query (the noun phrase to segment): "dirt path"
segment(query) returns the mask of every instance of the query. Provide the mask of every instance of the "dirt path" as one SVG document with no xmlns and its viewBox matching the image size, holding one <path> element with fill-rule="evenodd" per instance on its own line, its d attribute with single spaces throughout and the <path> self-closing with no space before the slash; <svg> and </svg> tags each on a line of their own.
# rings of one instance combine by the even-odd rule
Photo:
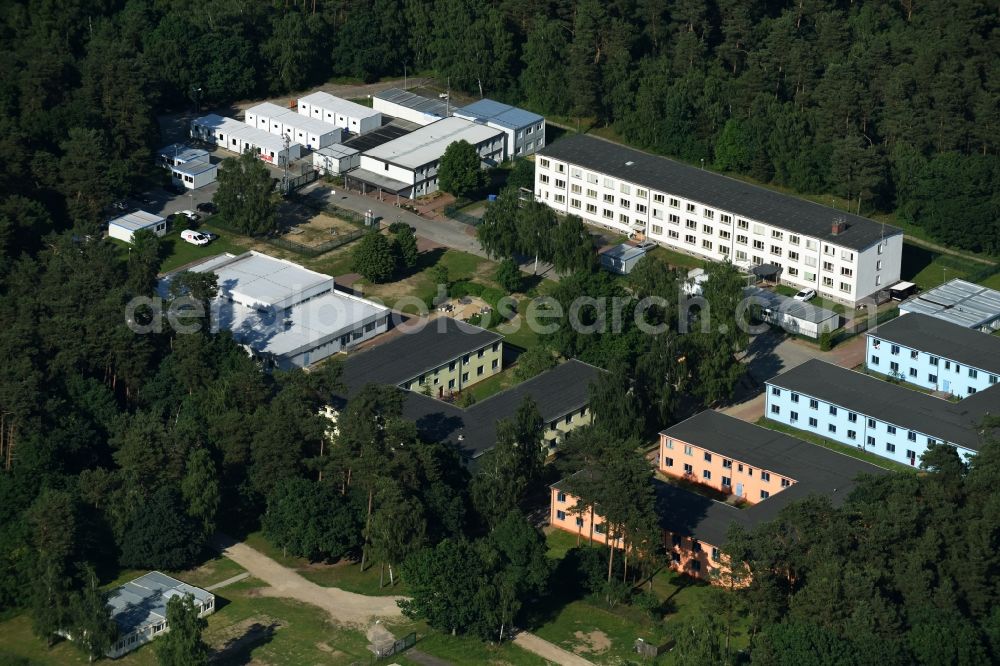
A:
<svg viewBox="0 0 1000 666">
<path fill-rule="evenodd" d="M 563 666 L 593 666 L 593 663 L 529 632 L 522 631 L 517 634 L 513 642 L 520 647 L 539 656 L 548 661 Z"/>
<path fill-rule="evenodd" d="M 396 602 L 404 597 L 392 596 L 369 597 L 330 587 L 322 587 L 306 579 L 296 572 L 280 564 L 246 544 L 238 543 L 227 537 L 216 537 L 216 547 L 227 557 L 270 586 L 262 590 L 262 595 L 289 598 L 313 605 L 327 611 L 332 620 L 342 624 L 360 626 L 368 624 L 375 618 L 400 617 L 401 612 Z"/>
</svg>

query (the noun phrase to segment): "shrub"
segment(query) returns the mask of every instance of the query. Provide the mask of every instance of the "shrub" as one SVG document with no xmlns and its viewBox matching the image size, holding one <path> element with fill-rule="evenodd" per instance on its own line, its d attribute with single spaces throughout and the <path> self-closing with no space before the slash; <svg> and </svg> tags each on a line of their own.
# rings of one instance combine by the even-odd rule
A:
<svg viewBox="0 0 1000 666">
<path fill-rule="evenodd" d="M 500 262 L 494 276 L 498 284 L 509 293 L 512 293 L 521 291 L 523 282 L 521 272 L 516 262 L 512 259 L 508 258 Z"/>
</svg>

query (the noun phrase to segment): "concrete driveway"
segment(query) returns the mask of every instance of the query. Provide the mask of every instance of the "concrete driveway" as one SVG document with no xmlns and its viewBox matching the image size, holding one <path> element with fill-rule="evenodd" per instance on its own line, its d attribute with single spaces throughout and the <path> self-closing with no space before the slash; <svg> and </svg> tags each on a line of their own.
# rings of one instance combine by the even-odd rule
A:
<svg viewBox="0 0 1000 666">
<path fill-rule="evenodd" d="M 749 421 L 755 421 L 764 415 L 765 403 L 764 390 L 766 381 L 807 361 L 816 358 L 844 367 L 853 368 L 864 361 L 865 347 L 864 335 L 859 335 L 827 352 L 820 351 L 816 345 L 791 337 L 773 329 L 751 338 L 745 361 L 748 365 L 748 373 L 738 386 L 732 402 L 719 410 L 734 417 Z"/>
</svg>

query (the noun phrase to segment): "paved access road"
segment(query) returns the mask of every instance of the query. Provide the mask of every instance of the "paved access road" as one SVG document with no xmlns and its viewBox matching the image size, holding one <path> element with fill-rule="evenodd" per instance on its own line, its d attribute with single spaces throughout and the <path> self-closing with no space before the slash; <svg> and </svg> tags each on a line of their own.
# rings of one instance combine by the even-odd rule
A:
<svg viewBox="0 0 1000 666">
<path fill-rule="evenodd" d="M 366 596 L 331 587 L 322 587 L 306 579 L 296 572 L 282 565 L 246 544 L 238 543 L 227 537 L 217 536 L 216 545 L 220 552 L 244 568 L 252 575 L 266 583 L 269 587 L 262 590 L 263 595 L 290 598 L 319 607 L 326 611 L 335 622 L 355 626 L 365 626 L 376 618 L 402 617 L 397 601 L 404 598 L 399 596 Z"/>
<path fill-rule="evenodd" d="M 474 227 L 449 219 L 429 220 L 404 209 L 395 206 L 395 196 L 386 196 L 384 201 L 379 201 L 375 196 L 365 196 L 355 192 L 343 191 L 321 181 L 317 181 L 299 190 L 300 194 L 309 196 L 361 214 L 370 209 L 376 217 L 381 218 L 383 226 L 399 221 L 414 227 L 416 235 L 423 237 L 439 245 L 456 249 L 483 257 L 487 256 L 476 237 Z"/>
</svg>

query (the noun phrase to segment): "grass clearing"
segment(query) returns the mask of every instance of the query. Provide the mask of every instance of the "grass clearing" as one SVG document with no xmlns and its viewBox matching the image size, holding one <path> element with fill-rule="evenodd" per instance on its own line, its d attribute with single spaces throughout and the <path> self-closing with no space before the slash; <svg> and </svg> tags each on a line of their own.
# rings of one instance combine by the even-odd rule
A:
<svg viewBox="0 0 1000 666">
<path fill-rule="evenodd" d="M 964 278 L 983 269 L 985 265 L 977 260 L 942 253 L 904 241 L 902 255 L 900 279 L 914 283 L 924 290 L 937 286 L 947 281 L 957 278 Z M 995 274 L 992 278 L 1000 279 Z"/>
<path fill-rule="evenodd" d="M 467 393 L 471 393 L 475 398 L 477 402 L 481 401 L 513 386 L 518 383 L 513 374 L 514 367 L 510 367 L 490 377 L 475 384 L 466 390 Z"/>
<path fill-rule="evenodd" d="M 333 563 L 315 563 L 303 558 L 288 555 L 268 541 L 261 532 L 254 532 L 246 536 L 245 543 L 286 567 L 294 570 L 310 581 L 325 587 L 337 587 L 348 591 L 371 596 L 386 596 L 406 594 L 405 584 L 399 580 L 397 571 L 396 585 L 390 587 L 388 569 L 385 570 L 384 586 L 379 588 L 380 566 L 377 562 L 368 565 L 363 573 L 358 562 L 348 561 Z"/>
<path fill-rule="evenodd" d="M 640 588 L 651 591 L 661 602 L 660 615 L 654 617 L 636 607 L 621 604 L 609 609 L 602 599 L 594 597 L 581 598 L 576 592 L 579 583 L 575 580 L 557 581 L 553 586 L 558 596 L 548 615 L 542 615 L 541 625 L 533 629 L 534 633 L 597 664 L 633 663 L 637 659 L 632 651 L 635 639 L 641 637 L 653 643 L 662 644 L 674 639 L 674 628 L 680 624 L 697 623 L 704 614 L 712 612 L 712 595 L 717 593 L 709 584 L 663 568 Z M 570 549 L 577 547 L 577 535 L 558 529 L 548 529 L 546 535 L 549 558 L 560 561 Z M 734 650 L 747 646 L 746 618 L 734 619 L 732 642 Z M 674 657 L 669 653 L 658 658 L 655 663 L 674 663 Z M 581 547 L 588 547 L 586 533 L 580 539 Z"/>
<path fill-rule="evenodd" d="M 250 239 L 213 227 L 209 224 L 204 224 L 199 227 L 198 231 L 210 231 L 218 235 L 217 239 L 206 245 L 199 246 L 183 241 L 180 237 L 181 230 L 176 229 L 161 239 L 161 251 L 163 258 L 160 268 L 160 272 L 168 272 L 179 268 L 194 261 L 224 253 L 239 254 L 248 250 L 252 244 Z"/>
<path fill-rule="evenodd" d="M 437 285 L 431 276 L 430 269 L 434 266 L 440 265 L 447 268 L 449 281 L 454 282 L 465 280 L 471 280 L 492 286 L 492 275 L 495 270 L 495 263 L 481 257 L 457 250 L 440 248 L 421 253 L 417 267 L 410 274 L 391 282 L 380 284 L 373 284 L 363 279 L 355 283 L 360 287 L 366 297 L 381 299 L 388 307 L 393 307 L 404 298 L 409 299 L 416 298 L 428 305 L 437 294 Z"/>
<path fill-rule="evenodd" d="M 229 651 L 216 663 L 225 664 L 264 663 L 269 664 L 350 664 L 356 662 L 367 663 L 370 657 L 365 638 L 360 632 L 333 625 L 322 610 L 290 600 L 262 596 L 260 583 L 249 579 L 223 589 L 217 593 L 218 611 L 207 618 L 208 626 L 204 635 L 206 642 L 216 650 L 230 645 Z M 31 633 L 29 617 L 23 614 L 0 624 L 3 646 L 0 650 L 0 664 L 60 665 L 87 664 L 87 660 L 77 648 L 68 641 L 62 641 L 50 648 Z M 126 666 L 154 666 L 157 662 L 152 644 L 148 644 L 114 662 Z"/>
<path fill-rule="evenodd" d="M 401 625 L 390 625 L 390 629 L 398 638 L 411 631 L 416 631 L 418 640 L 413 649 L 438 658 L 460 665 L 470 665 L 490 664 L 496 666 L 545 666 L 549 662 L 507 641 L 499 646 L 485 642 L 473 636 L 452 636 L 428 627 L 424 622 Z M 407 658 L 407 651 L 399 655 L 395 655 L 386 663 L 398 663 L 402 665 L 420 663 Z"/>
<path fill-rule="evenodd" d="M 848 446 L 808 432 L 803 431 L 769 419 L 761 416 L 755 423 L 760 426 L 784 433 L 811 443 L 855 458 L 892 471 L 916 472 L 915 468 L 904 465 L 883 457 Z"/>
<path fill-rule="evenodd" d="M 551 318 L 539 317 L 533 324 L 528 315 L 529 305 L 539 297 L 550 293 L 557 283 L 551 280 L 544 279 L 528 290 L 528 294 L 515 296 L 518 302 L 518 315 L 507 322 L 502 322 L 490 327 L 490 328 L 505 336 L 505 343 L 524 349 L 529 349 L 540 344 L 540 336 L 538 328 L 552 324 Z"/>
<path fill-rule="evenodd" d="M 980 282 L 982 285 L 996 290 L 1000 290 L 1000 271 Z"/>
<path fill-rule="evenodd" d="M 663 261 L 672 267 L 684 269 L 700 268 L 705 265 L 706 260 L 694 256 L 671 250 L 662 246 L 658 246 L 649 253 L 649 255 Z"/>
<path fill-rule="evenodd" d="M 391 586 L 388 566 L 384 572 L 384 585 L 379 588 L 380 574 L 380 563 L 370 563 L 365 571 L 361 571 L 359 562 L 343 561 L 332 564 L 311 564 L 299 569 L 299 573 L 312 582 L 325 587 L 335 587 L 348 591 L 369 596 L 407 595 L 406 583 L 400 580 L 398 566 L 394 570 L 396 584 Z"/>
</svg>

